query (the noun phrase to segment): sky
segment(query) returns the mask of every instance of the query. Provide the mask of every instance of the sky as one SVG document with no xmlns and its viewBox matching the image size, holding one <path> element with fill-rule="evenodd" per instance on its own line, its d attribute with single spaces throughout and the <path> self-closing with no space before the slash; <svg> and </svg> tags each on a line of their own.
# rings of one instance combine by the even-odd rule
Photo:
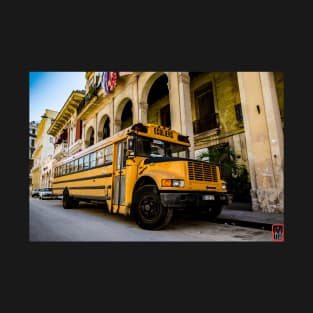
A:
<svg viewBox="0 0 313 313">
<path fill-rule="evenodd" d="M 39 122 L 46 109 L 57 111 L 60 111 L 73 90 L 84 90 L 86 81 L 85 78 L 85 72 L 29 72 L 29 121 L 35 121 Z"/>
</svg>

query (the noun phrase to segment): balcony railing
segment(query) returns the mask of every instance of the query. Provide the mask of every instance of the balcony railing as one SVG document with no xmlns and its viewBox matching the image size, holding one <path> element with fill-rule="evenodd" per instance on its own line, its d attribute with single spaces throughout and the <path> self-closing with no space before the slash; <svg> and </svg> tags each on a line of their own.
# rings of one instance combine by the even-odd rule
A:
<svg viewBox="0 0 313 313">
<path fill-rule="evenodd" d="M 55 146 L 54 156 L 53 157 L 57 160 L 59 160 L 67 156 L 68 156 L 68 144 L 66 142 L 62 142 L 64 143 L 58 144 Z"/>
<path fill-rule="evenodd" d="M 95 87 L 91 87 L 88 92 L 80 103 L 77 108 L 77 116 L 84 108 L 94 96 L 97 96 L 97 93 L 100 87 L 96 88 Z"/>
<path fill-rule="evenodd" d="M 195 120 L 193 122 L 193 128 L 194 134 L 198 134 L 212 129 L 219 128 L 219 123 L 218 114 L 213 114 L 215 115 L 212 115 L 207 118 Z"/>
<path fill-rule="evenodd" d="M 70 155 L 74 154 L 79 151 L 82 147 L 82 139 L 77 140 L 74 144 L 73 144 L 69 147 L 69 151 Z"/>
</svg>

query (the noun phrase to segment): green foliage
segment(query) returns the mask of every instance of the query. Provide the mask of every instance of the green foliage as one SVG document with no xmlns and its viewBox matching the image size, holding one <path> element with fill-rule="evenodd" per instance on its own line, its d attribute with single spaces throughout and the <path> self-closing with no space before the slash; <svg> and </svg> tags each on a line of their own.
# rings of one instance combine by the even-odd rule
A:
<svg viewBox="0 0 313 313">
<path fill-rule="evenodd" d="M 251 186 L 247 169 L 246 169 L 245 165 L 239 164 L 236 159 L 236 155 L 228 145 L 222 148 L 216 149 L 211 149 L 206 152 L 201 153 L 199 157 L 201 160 L 205 160 L 214 163 L 218 164 L 220 167 L 222 179 L 224 179 L 227 183 L 229 193 L 233 194 L 233 200 L 236 201 L 250 202 L 251 200 L 250 192 Z"/>
</svg>

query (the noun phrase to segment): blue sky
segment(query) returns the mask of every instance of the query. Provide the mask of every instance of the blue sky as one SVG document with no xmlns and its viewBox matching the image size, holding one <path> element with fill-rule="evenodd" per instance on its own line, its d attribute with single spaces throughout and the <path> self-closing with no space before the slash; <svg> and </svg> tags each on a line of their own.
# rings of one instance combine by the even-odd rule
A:
<svg viewBox="0 0 313 313">
<path fill-rule="evenodd" d="M 73 90 L 81 90 L 85 89 L 85 72 L 29 72 L 29 121 L 35 121 L 39 122 L 46 109 L 58 111 L 62 108 L 65 102 Z"/>
</svg>

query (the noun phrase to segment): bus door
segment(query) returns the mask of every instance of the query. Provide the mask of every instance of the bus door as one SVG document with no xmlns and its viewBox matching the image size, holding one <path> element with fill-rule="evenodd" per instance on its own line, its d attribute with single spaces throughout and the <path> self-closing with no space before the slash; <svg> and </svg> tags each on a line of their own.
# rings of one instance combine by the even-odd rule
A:
<svg viewBox="0 0 313 313">
<path fill-rule="evenodd" d="M 126 208 L 125 209 L 126 177 L 126 155 L 127 145 L 126 140 L 117 143 L 117 159 L 115 165 L 114 171 L 113 206 L 113 213 L 125 214 Z"/>
</svg>

